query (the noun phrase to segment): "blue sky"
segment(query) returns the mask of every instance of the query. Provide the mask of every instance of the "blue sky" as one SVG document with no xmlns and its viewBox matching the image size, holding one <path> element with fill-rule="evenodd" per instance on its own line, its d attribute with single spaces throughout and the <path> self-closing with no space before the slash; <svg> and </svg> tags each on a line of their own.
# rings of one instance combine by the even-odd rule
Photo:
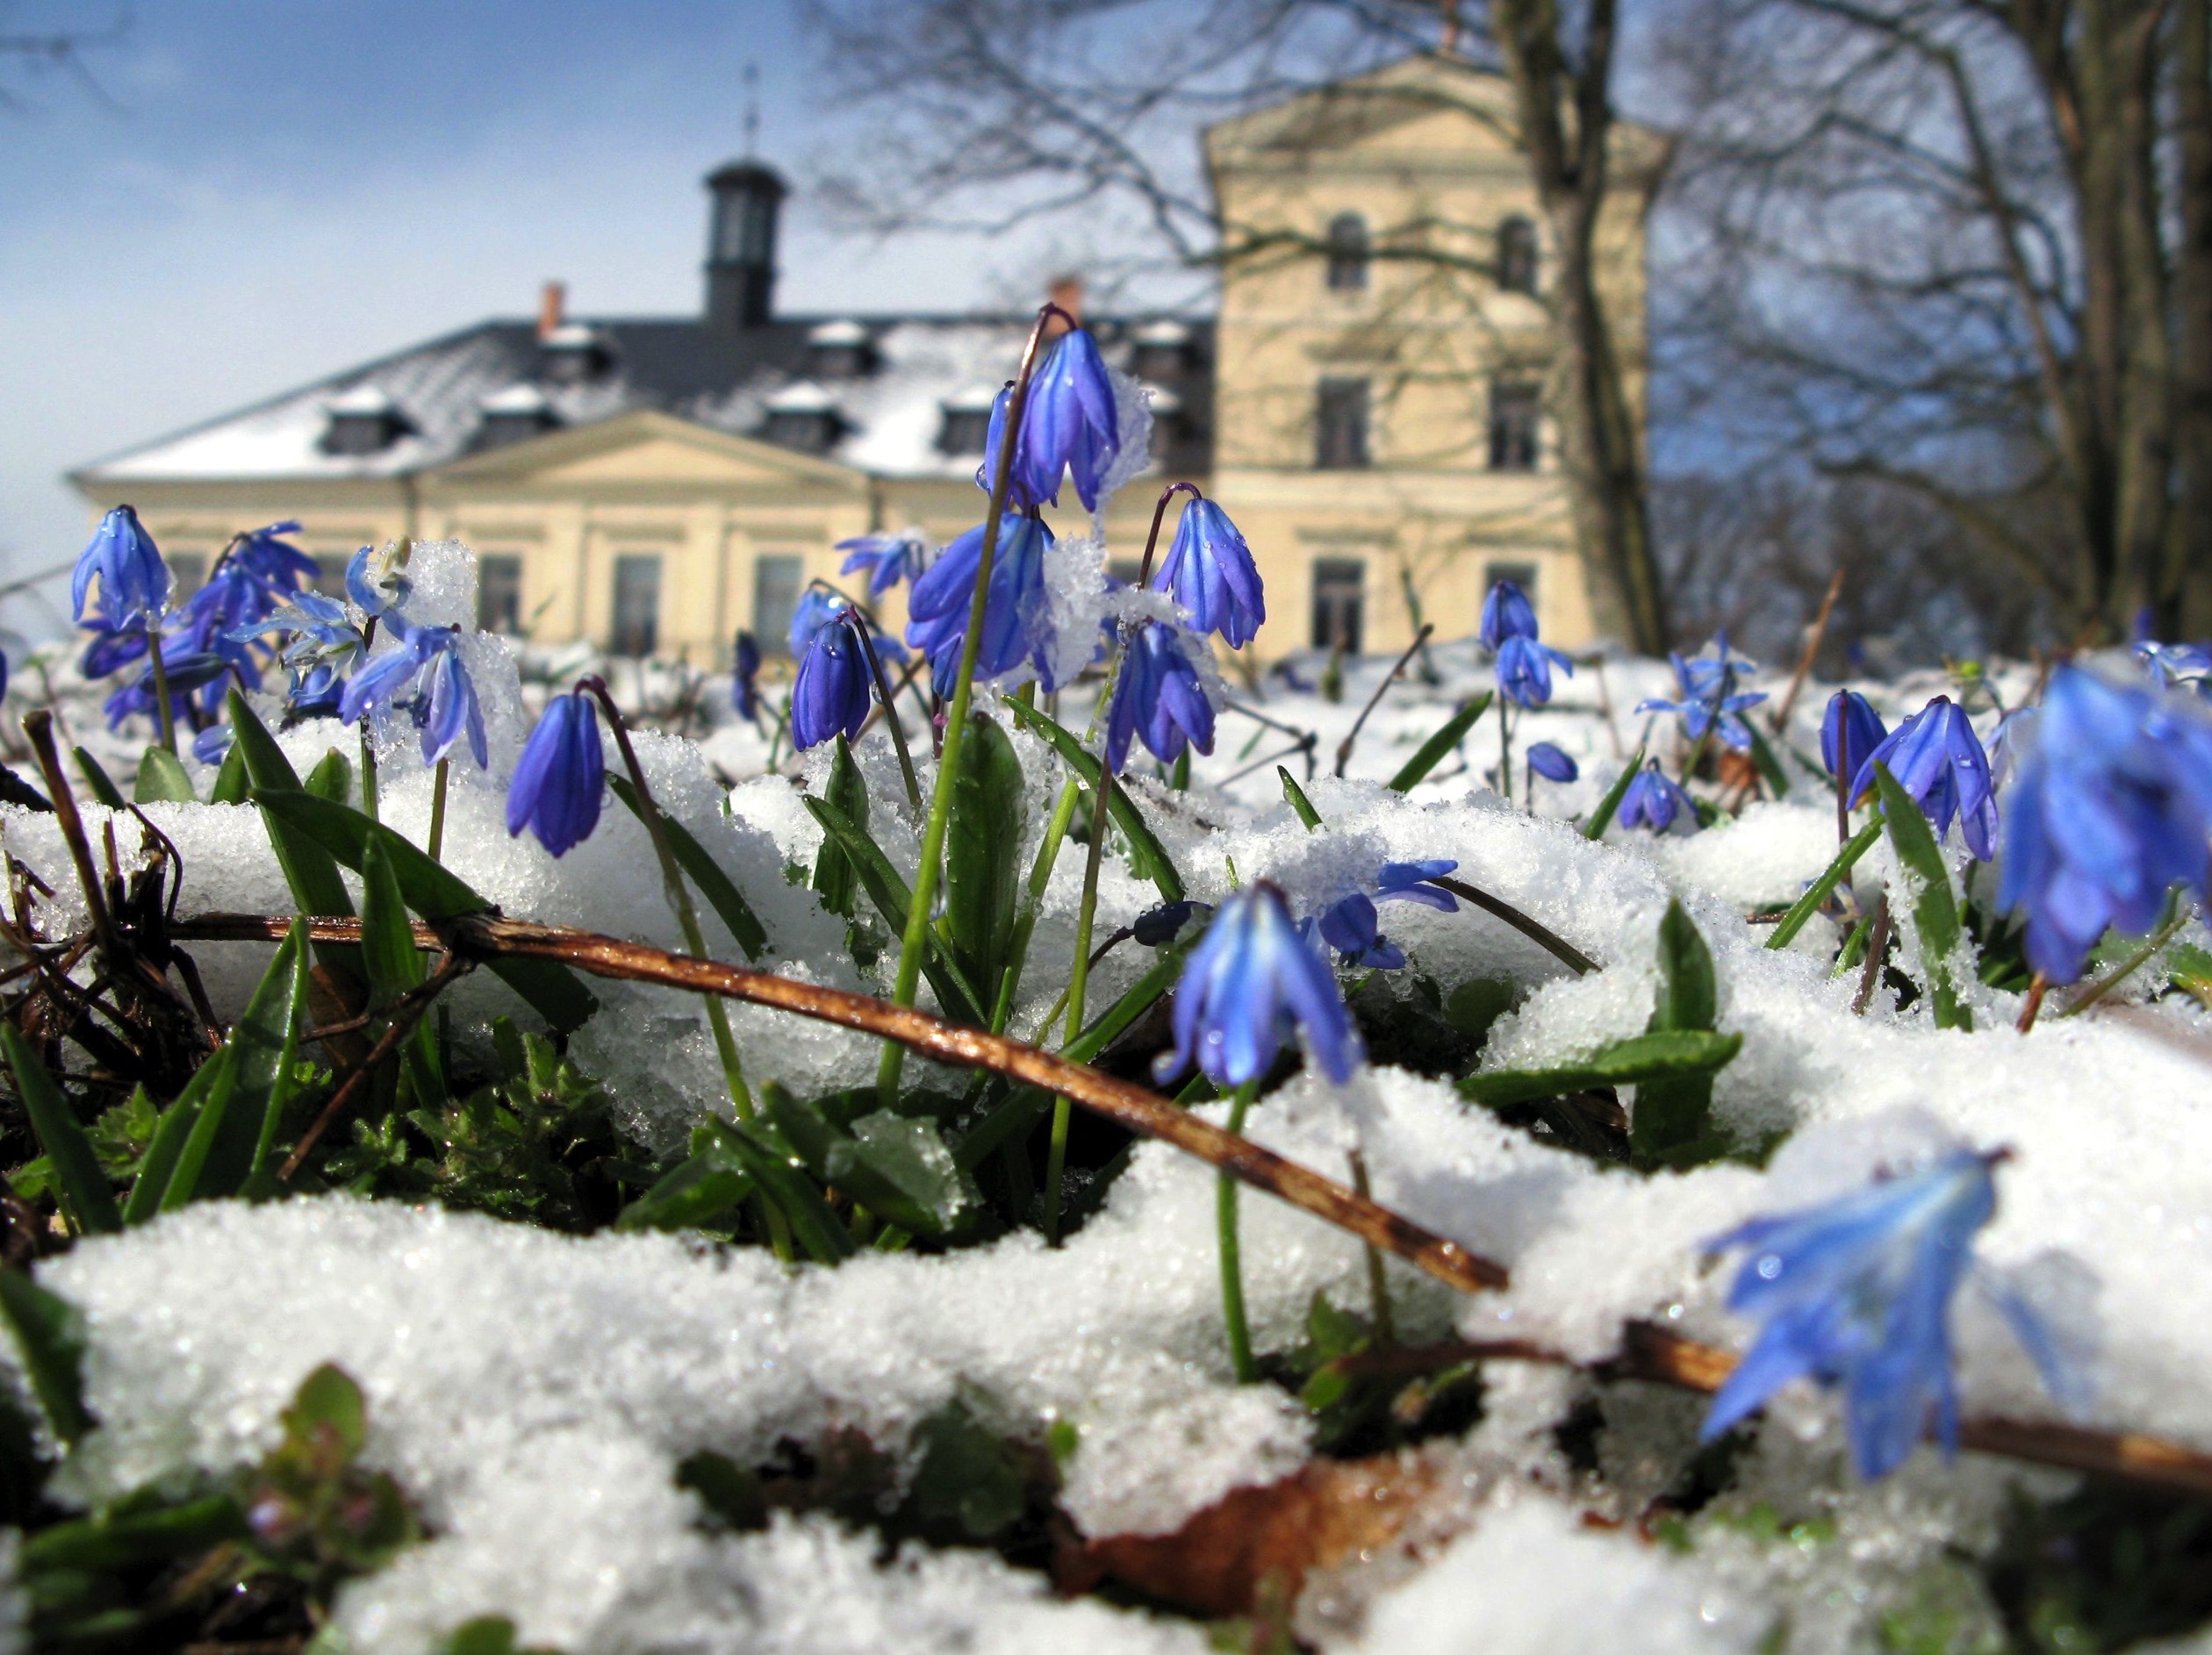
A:
<svg viewBox="0 0 2212 1655">
<path fill-rule="evenodd" d="M 560 277 L 579 312 L 677 312 L 697 304 L 704 233 L 703 173 L 743 148 L 743 69 L 759 65 L 763 153 L 796 175 L 846 135 L 822 93 L 815 50 L 784 0 L 0 0 L 0 34 L 125 25 L 118 40 L 87 54 L 99 89 L 0 63 L 0 80 L 18 106 L 0 108 L 0 572 L 25 572 L 72 557 L 85 534 L 83 507 L 59 479 L 61 469 L 484 315 L 533 313 L 540 282 Z M 1026 296 L 1070 249 L 1040 233 L 995 246 L 926 240 L 882 247 L 827 226 L 801 194 L 788 211 L 779 295 L 797 308 L 959 308 Z"/>
</svg>

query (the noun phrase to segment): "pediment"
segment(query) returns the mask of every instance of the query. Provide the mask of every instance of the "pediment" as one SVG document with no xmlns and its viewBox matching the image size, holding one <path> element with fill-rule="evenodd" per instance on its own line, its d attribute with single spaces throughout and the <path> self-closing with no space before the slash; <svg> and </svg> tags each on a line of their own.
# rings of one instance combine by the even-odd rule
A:
<svg viewBox="0 0 2212 1655">
<path fill-rule="evenodd" d="M 600 488 L 628 484 L 737 487 L 802 484 L 863 489 L 864 476 L 851 467 L 724 432 L 655 411 L 637 411 L 590 425 L 564 429 L 456 462 L 432 473 L 437 479 L 550 487 Z"/>
</svg>

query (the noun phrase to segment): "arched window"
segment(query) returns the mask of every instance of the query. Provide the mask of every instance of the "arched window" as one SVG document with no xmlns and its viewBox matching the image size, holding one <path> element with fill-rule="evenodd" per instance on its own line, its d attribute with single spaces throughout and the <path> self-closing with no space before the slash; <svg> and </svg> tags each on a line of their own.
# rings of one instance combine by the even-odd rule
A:
<svg viewBox="0 0 2212 1655">
<path fill-rule="evenodd" d="M 1536 292 L 1539 254 L 1536 227 L 1529 219 L 1515 214 L 1500 222 L 1497 234 L 1497 278 L 1499 290 L 1531 294 Z"/>
<path fill-rule="evenodd" d="M 1345 212 L 1331 219 L 1326 233 L 1327 259 L 1326 285 L 1331 290 L 1350 291 L 1366 289 L 1368 280 L 1369 240 L 1366 219 L 1357 212 Z"/>
</svg>

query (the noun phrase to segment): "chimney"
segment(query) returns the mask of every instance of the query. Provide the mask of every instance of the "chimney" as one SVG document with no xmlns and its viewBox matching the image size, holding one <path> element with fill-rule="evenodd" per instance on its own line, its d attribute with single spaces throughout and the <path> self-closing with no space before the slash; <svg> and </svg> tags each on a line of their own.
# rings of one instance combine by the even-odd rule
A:
<svg viewBox="0 0 2212 1655">
<path fill-rule="evenodd" d="M 564 318 L 565 285 L 560 281 L 547 281 L 542 284 L 537 329 L 538 339 L 542 342 L 562 326 Z"/>
<path fill-rule="evenodd" d="M 1066 274 L 1053 278 L 1048 290 L 1049 301 L 1074 319 L 1079 326 L 1082 321 L 1083 281 L 1080 275 Z M 1048 319 L 1043 337 L 1047 343 L 1068 330 L 1068 325 L 1057 318 Z"/>
<path fill-rule="evenodd" d="M 713 199 L 707 274 L 706 322 L 711 330 L 725 332 L 761 326 L 770 320 L 779 209 L 788 190 L 777 174 L 755 161 L 743 161 L 723 167 L 706 180 Z"/>
</svg>

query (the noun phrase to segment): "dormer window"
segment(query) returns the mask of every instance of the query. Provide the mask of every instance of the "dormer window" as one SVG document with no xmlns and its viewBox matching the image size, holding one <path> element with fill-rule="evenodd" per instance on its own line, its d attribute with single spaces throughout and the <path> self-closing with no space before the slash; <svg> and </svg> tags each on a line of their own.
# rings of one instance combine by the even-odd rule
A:
<svg viewBox="0 0 2212 1655">
<path fill-rule="evenodd" d="M 1351 292 L 1364 290 L 1368 285 L 1369 238 L 1367 220 L 1357 212 L 1344 212 L 1331 219 L 1326 231 L 1326 285 L 1330 290 Z"/>
<path fill-rule="evenodd" d="M 875 370 L 878 355 L 868 330 L 858 321 L 841 319 L 821 324 L 808 330 L 808 338 L 811 372 L 819 379 L 861 378 Z"/>
<path fill-rule="evenodd" d="M 414 429 L 386 392 L 374 384 L 361 384 L 343 392 L 326 404 L 327 425 L 321 444 L 324 453 L 335 456 L 363 457 L 382 453 Z"/>
<path fill-rule="evenodd" d="M 1149 407 L 1153 416 L 1150 452 L 1155 461 L 1165 462 L 1187 430 L 1184 398 L 1174 390 L 1156 385 L 1147 385 Z"/>
<path fill-rule="evenodd" d="M 844 433 L 844 425 L 833 398 L 826 390 L 808 380 L 785 388 L 767 399 L 763 435 L 767 441 L 806 454 L 827 454 Z"/>
<path fill-rule="evenodd" d="M 556 384 L 585 383 L 602 375 L 612 363 L 612 352 L 608 342 L 599 330 L 579 322 L 564 322 L 543 335 L 539 342 L 541 371 L 546 382 Z"/>
<path fill-rule="evenodd" d="M 939 452 L 949 456 L 982 456 L 987 443 L 990 415 L 997 393 L 995 387 L 975 386 L 956 394 L 941 404 L 942 420 L 937 444 Z"/>
<path fill-rule="evenodd" d="M 1539 250 L 1536 226 L 1526 217 L 1513 215 L 1502 221 L 1497 229 L 1497 285 L 1501 291 L 1534 295 L 1537 288 Z"/>
<path fill-rule="evenodd" d="M 560 422 L 540 387 L 524 381 L 482 399 L 479 405 L 480 419 L 474 446 L 480 450 L 496 448 L 529 440 L 556 427 Z"/>
<path fill-rule="evenodd" d="M 1190 367 L 1191 330 L 1181 322 L 1165 319 L 1141 325 L 1132 333 L 1131 370 L 1139 379 L 1158 383 L 1172 383 L 1182 377 Z"/>
</svg>

